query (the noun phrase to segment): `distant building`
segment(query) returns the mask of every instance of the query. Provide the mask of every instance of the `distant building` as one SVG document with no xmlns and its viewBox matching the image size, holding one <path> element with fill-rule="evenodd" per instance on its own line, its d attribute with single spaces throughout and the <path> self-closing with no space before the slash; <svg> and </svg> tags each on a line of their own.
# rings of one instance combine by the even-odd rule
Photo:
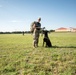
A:
<svg viewBox="0 0 76 75">
<path fill-rule="evenodd" d="M 64 32 L 71 31 L 69 30 L 71 29 L 62 27 L 57 29 L 56 28 L 55 32 Z"/>
<path fill-rule="evenodd" d="M 67 28 L 62 27 L 57 29 L 56 28 L 55 32 L 76 32 L 76 28 L 71 28 L 73 27 Z"/>
</svg>

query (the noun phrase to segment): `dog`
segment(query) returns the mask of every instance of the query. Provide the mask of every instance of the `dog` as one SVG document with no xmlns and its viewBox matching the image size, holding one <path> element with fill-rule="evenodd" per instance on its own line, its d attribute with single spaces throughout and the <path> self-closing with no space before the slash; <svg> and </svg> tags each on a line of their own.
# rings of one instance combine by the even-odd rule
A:
<svg viewBox="0 0 76 75">
<path fill-rule="evenodd" d="M 44 36 L 43 41 L 43 48 L 45 43 L 46 43 L 45 47 L 52 47 L 52 44 L 48 36 L 48 32 L 50 31 L 44 30 L 43 31 Z"/>
</svg>

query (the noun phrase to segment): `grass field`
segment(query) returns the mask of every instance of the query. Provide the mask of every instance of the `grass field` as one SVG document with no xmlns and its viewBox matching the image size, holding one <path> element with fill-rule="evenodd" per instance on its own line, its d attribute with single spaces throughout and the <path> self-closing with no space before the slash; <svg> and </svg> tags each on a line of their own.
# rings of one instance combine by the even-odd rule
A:
<svg viewBox="0 0 76 75">
<path fill-rule="evenodd" d="M 42 47 L 42 41 L 43 37 L 41 35 L 40 38 L 39 43 L 39 47 L 37 48 L 33 48 L 32 45 L 33 38 L 31 34 L 25 34 L 23 37 L 22 34 L 0 34 L 0 75 L 76 75 L 76 33 L 52 33 L 48 35 L 50 36 L 49 37 L 51 41 L 53 46 L 52 48 L 48 48 Z"/>
</svg>

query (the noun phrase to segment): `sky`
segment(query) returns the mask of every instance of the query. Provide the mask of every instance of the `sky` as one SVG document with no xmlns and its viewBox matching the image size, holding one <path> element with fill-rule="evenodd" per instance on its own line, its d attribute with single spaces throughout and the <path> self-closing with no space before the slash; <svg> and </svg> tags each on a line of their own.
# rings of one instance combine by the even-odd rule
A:
<svg viewBox="0 0 76 75">
<path fill-rule="evenodd" d="M 72 27 L 76 28 L 76 0 L 0 0 L 0 31 L 4 32 L 9 31 L 9 32 L 16 31 L 28 31 L 30 30 L 30 26 L 33 21 L 37 21 L 38 18 L 41 17 L 41 27 L 45 27 L 47 30 L 56 29 L 62 27 L 68 27 L 66 28 Z"/>
</svg>

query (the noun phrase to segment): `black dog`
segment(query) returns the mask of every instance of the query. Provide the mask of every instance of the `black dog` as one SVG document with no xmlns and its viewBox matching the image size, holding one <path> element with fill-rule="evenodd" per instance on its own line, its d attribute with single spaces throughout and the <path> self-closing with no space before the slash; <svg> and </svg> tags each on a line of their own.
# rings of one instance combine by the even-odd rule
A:
<svg viewBox="0 0 76 75">
<path fill-rule="evenodd" d="M 48 32 L 50 31 L 44 30 L 43 31 L 44 36 L 43 41 L 43 47 L 45 42 L 46 44 L 45 48 L 46 47 L 52 47 L 51 41 L 50 40 L 48 36 Z"/>
</svg>

